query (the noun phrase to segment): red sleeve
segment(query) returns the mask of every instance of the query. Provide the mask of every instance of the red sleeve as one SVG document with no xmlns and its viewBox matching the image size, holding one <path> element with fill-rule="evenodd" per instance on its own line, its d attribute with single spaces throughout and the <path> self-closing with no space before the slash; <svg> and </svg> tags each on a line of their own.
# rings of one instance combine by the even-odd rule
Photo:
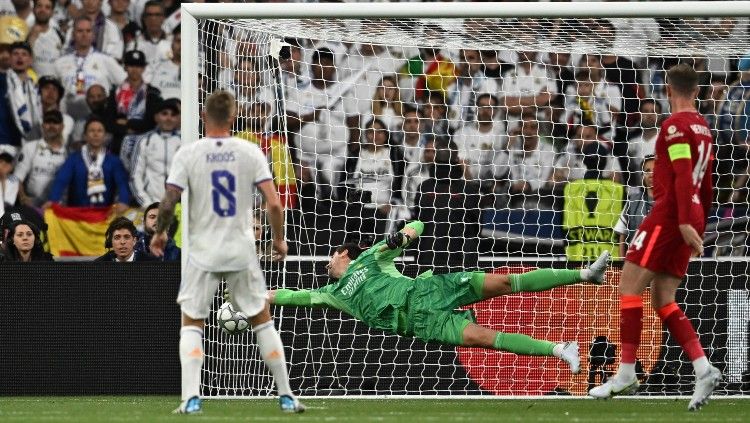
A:
<svg viewBox="0 0 750 423">
<path fill-rule="evenodd" d="M 710 211 L 712 207 L 713 201 L 713 180 L 712 182 L 713 156 L 706 169 L 706 172 L 703 179 L 700 194 L 701 203 L 703 207 L 704 211 L 704 222 L 708 219 Z"/>
<path fill-rule="evenodd" d="M 688 148 L 691 145 L 690 138 L 691 133 L 687 125 L 672 119 L 665 121 L 661 129 L 662 131 L 666 131 L 665 142 L 668 153 L 667 161 L 672 167 L 674 175 L 674 190 L 678 215 L 678 223 L 683 224 L 690 223 L 695 220 L 691 218 L 692 202 L 692 198 L 694 190 L 692 178 L 692 159 L 689 154 L 684 157 L 673 159 L 671 155 L 670 147 L 679 144 L 687 144 Z"/>
<path fill-rule="evenodd" d="M 674 186 L 676 201 L 678 212 L 678 224 L 692 223 L 693 219 L 691 219 L 692 201 L 693 188 L 692 175 L 692 163 L 690 159 L 679 159 L 671 162 L 675 176 Z"/>
</svg>

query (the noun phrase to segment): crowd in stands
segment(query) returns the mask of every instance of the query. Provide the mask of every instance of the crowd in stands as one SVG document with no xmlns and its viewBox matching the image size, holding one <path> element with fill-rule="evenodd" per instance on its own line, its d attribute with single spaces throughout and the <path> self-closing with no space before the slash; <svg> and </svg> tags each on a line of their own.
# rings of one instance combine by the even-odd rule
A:
<svg viewBox="0 0 750 423">
<path fill-rule="evenodd" d="M 299 208 L 313 211 L 322 201 L 346 202 L 349 230 L 372 234 L 387 232 L 399 221 L 442 214 L 441 207 L 464 209 L 465 215 L 440 218 L 480 221 L 474 210 L 510 207 L 556 209 L 566 183 L 581 179 L 607 179 L 627 185 L 630 198 L 648 201 L 648 177 L 641 171 L 648 168 L 660 123 L 668 110 L 664 85 L 665 69 L 687 59 L 541 52 L 399 47 L 294 38 L 285 39 L 289 49 L 278 69 L 247 30 L 218 24 L 202 28 L 201 43 L 212 46 L 201 53 L 199 74 L 203 93 L 226 88 L 239 99 L 238 135 L 259 144 L 272 163 L 277 181 L 292 181 L 284 192 L 299 192 Z M 5 257 L 43 257 L 34 251 L 40 229 L 36 223 L 44 210 L 55 205 L 112 207 L 118 215 L 132 206 L 151 213 L 163 194 L 170 162 L 180 145 L 180 45 L 179 2 L 167 0 L 0 0 L 0 215 L 18 210 L 24 223 L 5 227 L 15 249 Z M 738 59 L 689 58 L 702 77 L 699 106 L 716 135 L 716 204 L 738 207 L 748 205 L 748 153 L 750 122 L 750 52 L 737 51 Z M 113 259 L 139 260 L 136 251 L 148 252 L 148 224 L 143 233 L 121 221 L 107 236 Z M 609 34 L 615 46 L 627 31 L 640 31 L 656 43 L 669 22 L 641 19 L 628 26 L 606 20 L 595 21 L 598 33 Z M 728 37 L 747 38 L 749 18 L 722 19 Z M 624 242 L 632 236 L 632 222 L 624 221 L 619 230 Z M 277 166 L 279 150 L 286 144 L 288 167 Z M 425 37 L 442 31 L 438 25 L 424 24 Z M 642 212 L 648 207 L 634 203 L 626 208 Z M 576 33 L 586 38 L 585 27 Z"/>
</svg>

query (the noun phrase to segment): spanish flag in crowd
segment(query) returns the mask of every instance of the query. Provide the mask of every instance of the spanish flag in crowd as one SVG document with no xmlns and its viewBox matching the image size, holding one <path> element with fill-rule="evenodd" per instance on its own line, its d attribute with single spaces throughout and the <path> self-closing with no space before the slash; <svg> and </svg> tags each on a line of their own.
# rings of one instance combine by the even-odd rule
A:
<svg viewBox="0 0 750 423">
<path fill-rule="evenodd" d="M 106 252 L 104 247 L 105 233 L 110 223 L 116 216 L 110 207 L 67 207 L 54 204 L 45 211 L 44 218 L 48 226 L 47 231 L 51 254 L 57 257 L 72 256 L 100 256 Z M 131 208 L 124 214 L 138 226 L 139 222 L 134 222 L 142 217 L 138 209 Z"/>
<path fill-rule="evenodd" d="M 290 153 L 285 138 L 276 133 L 270 135 L 255 133 L 247 131 L 243 131 L 236 134 L 237 137 L 250 141 L 258 145 L 266 156 L 271 166 L 275 184 L 277 188 L 281 202 L 284 208 L 297 208 L 297 190 L 295 173 Z"/>
</svg>

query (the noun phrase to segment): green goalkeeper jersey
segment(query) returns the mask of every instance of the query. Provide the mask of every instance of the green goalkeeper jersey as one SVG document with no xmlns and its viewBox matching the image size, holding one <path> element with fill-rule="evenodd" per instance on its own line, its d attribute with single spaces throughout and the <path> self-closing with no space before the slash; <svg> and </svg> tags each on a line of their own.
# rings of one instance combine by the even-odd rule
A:
<svg viewBox="0 0 750 423">
<path fill-rule="evenodd" d="M 386 241 L 381 241 L 364 252 L 350 264 L 345 274 L 337 281 L 318 289 L 308 290 L 294 290 L 280 289 L 276 291 L 274 303 L 278 305 L 285 305 L 309 307 L 326 307 L 338 309 L 347 313 L 373 328 L 401 333 L 405 330 L 405 309 L 409 295 L 414 287 L 414 279 L 403 275 L 396 269 L 393 260 L 402 253 L 402 248 L 380 250 Z M 423 222 L 413 221 L 406 226 L 416 231 L 420 236 L 424 228 Z"/>
</svg>

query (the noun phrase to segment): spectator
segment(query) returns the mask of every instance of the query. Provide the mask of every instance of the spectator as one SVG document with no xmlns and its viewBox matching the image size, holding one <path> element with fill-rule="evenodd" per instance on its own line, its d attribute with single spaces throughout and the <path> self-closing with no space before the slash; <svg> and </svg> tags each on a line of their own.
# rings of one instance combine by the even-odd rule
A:
<svg viewBox="0 0 750 423">
<path fill-rule="evenodd" d="M 0 11 L 0 72 L 5 72 L 10 66 L 10 53 L 9 49 L 10 45 L 16 42 L 20 42 L 26 40 L 28 33 L 28 26 L 25 21 L 15 15 L 4 15 L 4 17 Z"/>
<path fill-rule="evenodd" d="M 105 140 L 105 131 L 104 122 L 99 117 L 91 117 L 84 128 L 84 138 L 86 143 L 80 151 L 69 156 L 59 170 L 54 180 L 49 200 L 43 207 L 47 208 L 53 203 L 61 202 L 67 190 L 67 205 L 73 207 L 85 207 L 94 206 L 98 207 L 114 205 L 114 212 L 121 214 L 127 210 L 130 199 L 127 174 L 119 158 L 112 154 L 107 152 L 104 146 Z"/>
<path fill-rule="evenodd" d="M 598 137 L 597 132 L 597 127 L 590 125 L 577 125 L 574 136 L 569 142 L 566 151 L 555 160 L 554 170 L 551 181 L 554 185 L 584 178 L 589 167 L 584 161 L 585 157 L 584 151 L 588 150 L 602 155 L 594 158 L 595 162 L 590 163 L 595 167 L 599 166 L 600 161 L 603 168 L 600 177 L 619 181 L 619 177 L 616 172 L 619 168 L 617 162 L 606 147 L 600 150 L 598 147 L 601 142 Z M 557 185 L 553 188 L 558 189 Z"/>
<path fill-rule="evenodd" d="M 145 3 L 144 9 L 141 20 L 141 30 L 132 42 L 127 45 L 126 51 L 136 50 L 141 51 L 145 54 L 148 65 L 152 65 L 162 60 L 168 59 L 172 43 L 172 35 L 165 33 L 162 27 L 165 19 L 165 15 L 164 8 L 160 1 L 155 0 L 151 0 Z"/>
<path fill-rule="evenodd" d="M 102 11 L 102 0 L 81 0 L 82 7 L 81 16 L 75 20 L 73 29 L 68 31 L 66 35 L 66 45 L 70 46 L 76 51 L 79 49 L 75 34 L 76 24 L 82 17 L 86 17 L 91 24 L 92 36 L 92 45 L 98 51 L 109 56 L 118 61 L 122 59 L 124 45 L 121 32 L 117 25 L 106 17 Z"/>
<path fill-rule="evenodd" d="M 500 102 L 501 106 L 507 108 L 507 113 L 514 116 L 520 116 L 526 111 L 535 112 L 549 106 L 557 92 L 557 87 L 556 83 L 549 74 L 547 68 L 536 62 L 537 53 L 532 51 L 524 51 L 519 53 L 519 61 L 514 69 L 507 71 L 503 76 L 502 91 L 505 96 Z"/>
<path fill-rule="evenodd" d="M 448 266 L 476 267 L 478 256 L 477 252 L 480 226 L 479 193 L 479 185 L 462 178 L 463 171 L 460 164 L 455 144 L 439 138 L 435 143 L 435 156 L 431 177 L 420 185 L 415 201 L 414 216 L 425 223 L 425 230 L 419 238 L 419 263 L 434 265 L 438 263 Z"/>
<path fill-rule="evenodd" d="M 637 121 L 636 115 L 639 110 L 641 94 L 643 91 L 641 87 L 641 80 L 633 62 L 625 57 L 606 54 L 600 57 L 599 63 L 604 73 L 604 77 L 607 82 L 616 86 L 620 91 L 622 100 L 620 110 L 624 112 L 622 118 L 617 120 L 622 124 L 631 124 Z"/>
<path fill-rule="evenodd" d="M 719 141 L 719 120 L 722 103 L 727 92 L 728 88 L 723 77 L 715 77 L 711 79 L 710 84 L 705 88 L 704 93 L 701 97 L 700 106 L 700 112 L 707 121 L 712 132 L 714 140 Z"/>
<path fill-rule="evenodd" d="M 163 197 L 165 190 L 164 185 L 167 178 L 173 157 L 181 145 L 181 136 L 179 128 L 180 122 L 180 111 L 177 99 L 163 101 L 158 107 L 156 115 L 157 128 L 144 134 L 138 142 L 134 155 L 130 184 L 131 190 L 135 199 L 141 207 L 158 201 Z"/>
<path fill-rule="evenodd" d="M 557 86 L 557 92 L 561 94 L 556 96 L 550 101 L 551 109 L 551 114 L 550 119 L 553 125 L 552 136 L 557 139 L 563 139 L 567 137 L 568 126 L 565 119 L 566 109 L 566 94 L 571 86 L 574 87 L 571 91 L 575 91 L 576 79 L 571 64 L 571 54 L 566 52 L 549 52 L 548 55 L 549 68 Z"/>
<path fill-rule="evenodd" d="M 747 202 L 748 165 L 750 161 L 750 51 L 738 62 L 738 69 L 741 73 L 739 79 L 729 86 L 719 112 L 719 136 L 717 140 L 717 152 L 718 166 L 720 171 L 737 175 L 731 185 L 734 190 L 731 198 L 733 202 Z"/>
<path fill-rule="evenodd" d="M 589 79 L 593 84 L 592 94 L 596 104 L 594 107 L 597 113 L 597 122 L 594 122 L 601 128 L 600 135 L 610 139 L 613 137 L 615 127 L 618 121 L 618 117 L 623 110 L 623 98 L 621 89 L 615 84 L 608 82 L 605 78 L 605 71 L 601 62 L 601 56 L 589 54 L 585 56 L 585 64 L 586 68 L 589 72 Z M 638 106 L 636 102 L 635 110 Z"/>
<path fill-rule="evenodd" d="M 128 75 L 112 57 L 98 51 L 93 46 L 94 37 L 92 20 L 87 17 L 79 17 L 73 23 L 73 52 L 64 55 L 55 61 L 56 76 L 61 81 L 66 93 L 65 103 L 67 112 L 75 119 L 85 119 L 88 115 L 88 108 L 85 102 L 86 90 L 93 85 L 98 84 L 106 88 L 115 85 L 119 85 Z M 102 1 L 100 0 L 86 0 L 90 1 Z"/>
<path fill-rule="evenodd" d="M 44 251 L 40 236 L 40 233 L 36 226 L 29 221 L 21 220 L 12 224 L 4 243 L 4 252 L 0 250 L 0 261 L 20 262 L 43 261 L 53 261 L 52 255 Z"/>
<path fill-rule="evenodd" d="M 366 121 L 370 117 L 364 118 L 372 112 L 371 100 L 375 97 L 383 84 L 382 78 L 393 76 L 394 86 L 398 87 L 397 71 L 402 67 L 404 60 L 392 54 L 384 45 L 371 43 L 360 43 L 352 46 L 342 62 L 337 62 L 339 80 L 344 85 L 353 84 L 347 95 L 357 101 L 358 106 L 358 112 Z M 376 34 L 381 28 L 367 28 L 372 36 Z M 395 129 L 387 119 L 385 122 L 391 130 Z M 366 26 L 372 26 L 372 23 L 365 23 Z M 398 101 L 401 101 L 399 92 Z"/>
<path fill-rule="evenodd" d="M 33 10 L 35 23 L 31 28 L 27 41 L 32 48 L 33 52 L 33 68 L 36 73 L 41 76 L 55 74 L 54 62 L 61 56 L 64 43 L 64 35 L 60 30 L 55 20 L 52 18 L 57 0 L 35 0 Z"/>
<path fill-rule="evenodd" d="M 359 117 L 357 113 L 356 102 L 337 86 L 336 70 L 333 51 L 326 49 L 315 50 L 312 57 L 311 82 L 298 94 L 299 102 L 296 109 L 287 103 L 288 120 L 294 122 L 290 127 L 302 125 L 298 138 L 299 158 L 302 167 L 301 178 L 303 182 L 316 181 L 320 197 L 330 196 L 332 187 L 337 187 L 342 178 L 348 149 L 354 149 L 359 139 Z"/>
<path fill-rule="evenodd" d="M 32 4 L 31 0 L 12 0 L 13 5 L 15 9 L 15 15 L 25 21 L 28 27 L 32 26 L 34 22 L 34 18 Z"/>
<path fill-rule="evenodd" d="M 420 106 L 420 131 L 423 137 L 429 136 L 446 138 L 451 135 L 451 127 L 449 119 L 449 110 L 446 105 L 444 97 L 438 92 L 428 92 L 425 97 L 425 101 Z"/>
<path fill-rule="evenodd" d="M 12 70 L 8 72 L 0 72 L 0 152 L 7 152 L 14 156 L 16 155 L 21 145 L 22 140 L 22 136 L 15 122 L 15 114 L 8 98 L 8 74 L 13 73 Z M 0 51 L 4 48 L 0 43 Z"/>
<path fill-rule="evenodd" d="M 506 148 L 507 144 L 507 137 L 503 123 L 495 119 L 497 114 L 499 103 L 498 98 L 491 94 L 481 94 L 476 99 L 476 115 L 475 120 L 468 122 L 454 134 L 453 139 L 458 149 L 459 157 L 464 164 L 466 180 L 474 180 L 482 184 L 492 183 L 493 175 L 493 165 L 497 159 Z"/>
<path fill-rule="evenodd" d="M 124 45 L 128 45 L 135 40 L 136 36 L 140 30 L 139 25 L 131 17 L 128 12 L 131 2 L 130 0 L 109 0 L 110 12 L 108 19 L 116 25 L 122 36 Z"/>
<path fill-rule="evenodd" d="M 160 91 L 144 81 L 143 74 L 146 64 L 145 54 L 137 50 L 132 50 L 125 53 L 124 64 L 127 75 L 126 80 L 118 86 L 112 88 L 108 99 L 107 112 L 112 119 L 109 128 L 114 138 L 108 149 L 115 154 L 119 154 L 122 140 L 128 133 L 141 134 L 151 130 L 155 127 L 154 117 L 156 113 L 156 109 L 162 101 Z"/>
<path fill-rule="evenodd" d="M 34 73 L 31 67 L 33 54 L 28 43 L 24 42 L 17 42 L 12 44 L 10 48 L 11 58 L 11 71 L 7 72 L 8 93 L 7 95 L 13 114 L 14 121 L 23 138 L 27 140 L 32 139 L 38 139 L 41 135 L 41 126 L 42 110 Z"/>
<path fill-rule="evenodd" d="M 171 53 L 170 57 L 148 65 L 144 73 L 144 79 L 151 85 L 160 90 L 162 98 L 167 99 L 181 97 L 181 31 L 180 26 L 177 26 L 172 34 L 171 49 Z"/>
<path fill-rule="evenodd" d="M 102 85 L 94 84 L 89 87 L 86 91 L 85 98 L 85 105 L 88 111 L 83 118 L 78 119 L 75 123 L 74 129 L 70 139 L 74 141 L 71 145 L 71 150 L 79 150 L 83 142 L 83 130 L 87 121 L 90 116 L 110 116 L 110 112 L 107 108 L 108 104 L 108 97 L 107 90 Z M 112 134 L 108 132 L 107 137 L 107 145 L 111 142 Z M 108 126 L 112 126 L 111 122 Z"/>
<path fill-rule="evenodd" d="M 403 103 L 400 97 L 400 91 L 398 85 L 398 81 L 396 75 L 384 75 L 378 84 L 372 99 L 371 112 L 373 117 L 380 120 L 385 123 L 389 131 L 396 131 L 402 126 L 403 116 L 402 108 Z"/>
<path fill-rule="evenodd" d="M 105 242 L 104 247 L 108 249 L 108 252 L 94 260 L 98 262 L 132 262 L 155 261 L 157 260 L 144 251 L 136 251 L 135 246 L 138 239 L 137 230 L 133 222 L 125 217 L 121 216 L 113 219 L 105 233 Z"/>
<path fill-rule="evenodd" d="M 47 201 L 55 175 L 66 159 L 66 151 L 63 136 L 63 115 L 57 110 L 52 110 L 44 113 L 43 124 L 43 135 L 42 139 L 28 142 L 24 144 L 14 173 L 21 183 L 19 190 L 19 203 L 29 207 L 40 207 Z"/>
<path fill-rule="evenodd" d="M 661 105 L 652 99 L 641 100 L 640 111 L 640 123 L 638 126 L 640 133 L 628 141 L 629 147 L 629 156 L 637 161 L 637 164 L 641 166 L 644 159 L 648 156 L 653 156 L 655 153 L 655 146 L 661 120 L 660 117 L 662 112 Z"/>
<path fill-rule="evenodd" d="M 150 251 L 150 244 L 151 238 L 155 233 L 158 214 L 159 201 L 146 206 L 143 216 L 143 233 L 138 233 L 135 248 L 135 252 L 142 252 L 148 255 L 153 256 Z M 171 234 L 167 241 L 161 261 L 180 261 L 181 249 L 176 246 L 175 242 Z"/>
<path fill-rule="evenodd" d="M 539 124 L 534 114 L 523 116 L 522 127 L 515 130 L 508 142 L 507 152 L 503 152 L 495 159 L 496 167 L 494 176 L 499 179 L 506 175 L 509 182 L 508 191 L 512 199 L 519 199 L 525 206 L 530 206 L 528 202 L 539 198 L 528 198 L 532 196 L 538 196 L 540 189 L 546 185 L 552 174 L 555 158 L 555 154 L 551 144 L 541 140 L 539 132 Z"/>
<path fill-rule="evenodd" d="M 237 63 L 232 74 L 232 78 L 227 87 L 229 91 L 234 93 L 238 103 L 243 103 L 248 104 L 259 101 L 274 102 L 274 93 L 267 82 L 264 86 L 263 76 L 263 72 L 260 58 L 247 56 L 237 57 Z"/>
<path fill-rule="evenodd" d="M 500 58 L 496 50 L 481 50 L 482 72 L 485 77 L 494 79 L 496 84 L 500 86 L 503 74 L 507 71 L 513 69 L 514 65 L 504 61 Z"/>
<path fill-rule="evenodd" d="M 655 158 L 652 154 L 645 157 L 642 163 L 642 187 L 636 192 L 630 195 L 627 203 L 617 223 L 614 228 L 614 232 L 619 235 L 619 245 L 620 257 L 624 258 L 629 245 L 632 241 L 636 231 L 645 217 L 650 211 L 653 205 L 653 170 L 655 162 Z"/>
<path fill-rule="evenodd" d="M 15 205 L 17 200 L 20 183 L 17 177 L 12 174 L 13 170 L 13 165 L 14 159 L 12 155 L 6 152 L 0 152 L 0 217 L 4 214 L 6 209 Z"/>
<path fill-rule="evenodd" d="M 428 137 L 422 147 L 417 150 L 420 154 L 416 160 L 407 160 L 404 173 L 402 193 L 405 205 L 409 210 L 413 210 L 416 204 L 415 199 L 421 184 L 428 179 L 434 174 L 435 142 L 434 137 Z M 411 217 L 416 218 L 416 216 Z"/>
<path fill-rule="evenodd" d="M 53 76 L 46 75 L 38 79 L 38 86 L 42 110 L 44 114 L 50 111 L 60 111 L 63 117 L 63 139 L 66 147 L 74 137 L 75 131 L 75 122 L 72 117 L 61 110 L 60 103 L 64 95 L 64 88 L 58 79 Z M 76 139 L 80 139 L 79 135 Z"/>
<path fill-rule="evenodd" d="M 353 212 L 347 228 L 348 233 L 358 231 L 368 234 L 380 234 L 385 232 L 388 218 L 393 204 L 402 200 L 400 191 L 403 173 L 402 158 L 393 154 L 399 150 L 390 148 L 389 132 L 385 124 L 377 119 L 372 119 L 365 125 L 364 139 L 357 156 L 350 160 L 347 167 L 351 171 L 347 183 L 348 188 L 347 199 Z M 358 216 L 362 221 L 357 221 Z"/>
<path fill-rule="evenodd" d="M 451 86 L 448 96 L 449 100 L 448 103 L 452 105 L 453 114 L 461 123 L 470 122 L 475 119 L 476 111 L 477 96 L 484 94 L 496 94 L 500 88 L 494 78 L 487 78 L 484 74 L 481 53 L 477 50 L 465 49 L 461 51 L 461 60 L 457 64 L 456 70 L 458 78 L 455 84 Z"/>
<path fill-rule="evenodd" d="M 610 98 L 614 97 L 619 100 L 619 89 L 605 82 L 596 82 L 592 80 L 592 72 L 588 69 L 581 69 L 575 74 L 576 81 L 574 86 L 569 86 L 565 96 L 565 122 L 569 125 L 594 125 L 599 127 L 603 136 L 610 137 L 614 134 L 614 112 L 620 111 L 612 108 Z"/>
</svg>

